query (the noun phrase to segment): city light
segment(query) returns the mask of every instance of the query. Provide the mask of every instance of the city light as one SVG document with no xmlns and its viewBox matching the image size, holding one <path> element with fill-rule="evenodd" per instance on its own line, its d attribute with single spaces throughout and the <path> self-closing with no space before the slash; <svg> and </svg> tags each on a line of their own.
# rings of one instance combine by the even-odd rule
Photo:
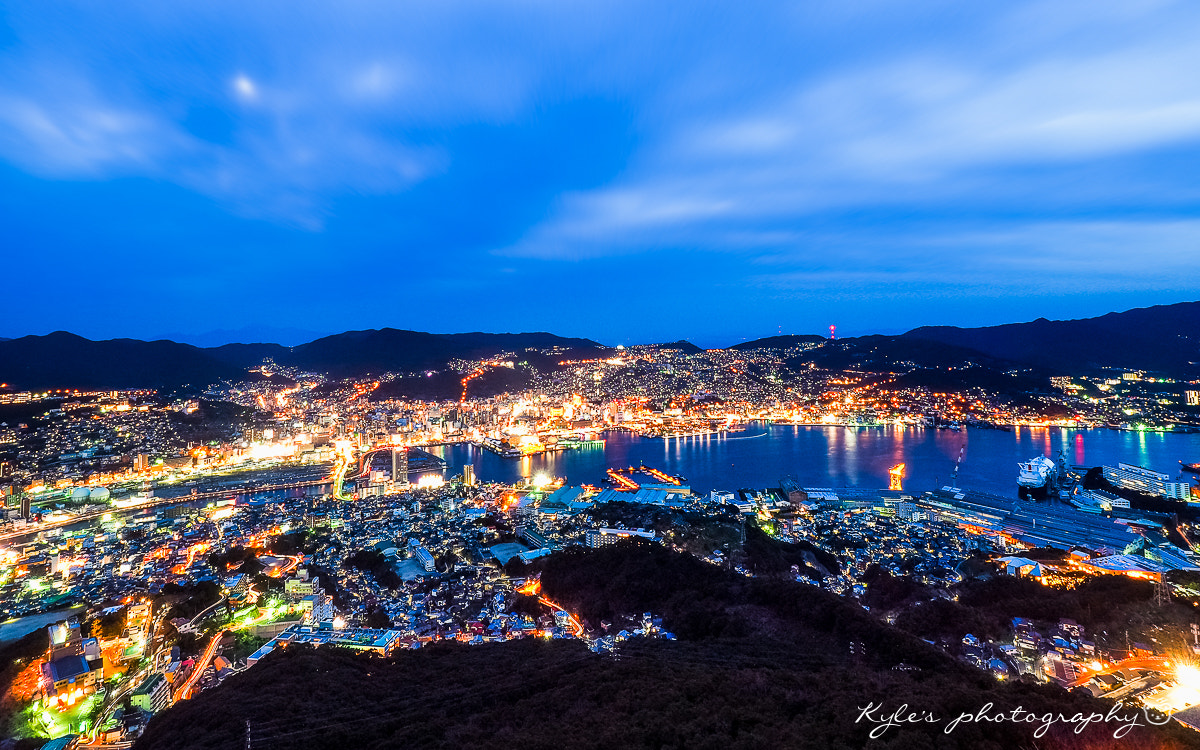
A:
<svg viewBox="0 0 1200 750">
<path fill-rule="evenodd" d="M 1084 471 L 1068 465 L 1062 494 L 1052 503 L 1016 500 L 1017 467 L 1003 466 L 1003 487 L 958 488 L 968 433 L 974 450 L 1029 441 L 1058 469 L 1060 444 L 1083 466 L 1085 433 L 1066 430 L 1121 410 L 1088 409 L 1069 387 L 1045 397 L 1060 414 L 1044 414 L 983 391 L 900 387 L 902 374 L 808 368 L 791 352 L 706 350 L 700 353 L 630 346 L 616 362 L 565 358 L 522 391 L 489 396 L 487 371 L 528 367 L 521 354 L 453 362 L 447 397 L 436 402 L 400 396 L 397 384 L 425 371 L 337 381 L 272 367 L 287 387 L 261 382 L 217 386 L 205 399 L 222 398 L 255 416 L 245 423 L 208 426 L 210 440 L 184 439 L 169 428 L 175 418 L 204 412 L 198 399 L 97 393 L 95 406 L 64 408 L 53 422 L 66 436 L 39 473 L 22 467 L 28 517 L 13 500 L 0 575 L 21 607 L 48 606 L 68 595 L 87 601 L 155 602 L 156 611 L 113 624 L 97 645 L 108 663 L 154 662 L 104 675 L 107 692 L 125 695 L 150 673 L 174 670 L 175 698 L 188 698 L 253 665 L 209 636 L 220 631 L 275 637 L 292 620 L 321 643 L 381 637 L 380 654 L 442 639 L 474 644 L 525 638 L 573 638 L 601 651 L 626 638 L 656 637 L 643 612 L 619 613 L 617 625 L 583 621 L 544 594 L 534 566 L 565 551 L 641 540 L 751 579 L 764 574 L 746 550 L 778 543 L 809 551 L 770 575 L 819 588 L 852 603 L 870 594 L 864 574 L 874 566 L 954 602 L 974 566 L 1036 581 L 1048 593 L 1081 587 L 1098 575 L 1122 575 L 1157 587 L 1161 568 L 1191 559 L 1155 537 L 1154 518 L 1112 499 L 1083 516 L 1076 508 Z M 1103 691 L 1128 687 L 1135 699 L 1170 710 L 1200 701 L 1200 671 L 1185 662 L 1172 668 L 1147 646 L 1050 619 L 965 647 L 961 656 L 1000 680 L 1028 673 L 1063 687 Z M 189 607 L 170 624 L 191 648 L 173 667 L 164 633 L 151 631 L 198 580 L 219 586 L 222 600 Z M 46 692 L 52 715 L 72 726 L 112 719 L 108 703 L 99 716 L 74 717 L 96 697 L 75 688 Z M 105 464 L 86 450 L 96 429 L 127 453 Z M 1157 438 L 1147 430 L 1146 403 L 1127 427 L 1142 451 Z M 1188 489 L 1173 467 L 1144 459 L 1163 475 L 1137 475 Z M 1130 687 L 1130 669 L 1170 678 L 1157 688 Z M 1195 607 L 1200 595 L 1174 583 L 1166 599 Z M 1067 549 L 1061 561 L 1041 550 L 1033 561 L 1020 559 L 1029 547 Z M 533 611 L 513 606 L 519 594 L 538 597 Z M 28 672 L 33 694 L 42 689 L 41 665 Z M 448 483 L 444 477 L 470 464 L 467 480 Z M 787 443 L 789 464 L 771 455 Z M 1146 550 L 1129 545 L 1133 535 L 1146 539 Z"/>
</svg>

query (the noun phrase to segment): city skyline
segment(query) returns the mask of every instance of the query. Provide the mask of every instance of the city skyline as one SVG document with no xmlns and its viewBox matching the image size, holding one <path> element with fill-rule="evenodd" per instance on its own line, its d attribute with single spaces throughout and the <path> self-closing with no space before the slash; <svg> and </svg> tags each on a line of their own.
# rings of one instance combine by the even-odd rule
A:
<svg viewBox="0 0 1200 750">
<path fill-rule="evenodd" d="M 4 336 L 68 330 L 90 337 L 191 338 L 212 331 L 300 331 L 320 334 L 384 326 L 437 332 L 546 330 L 616 343 L 687 339 L 711 346 L 782 333 L 897 332 L 925 324 L 986 325 L 1045 318 L 1066 319 L 1200 298 L 1193 264 L 1199 228 L 1187 165 L 1197 152 L 1200 121 L 1191 77 L 1200 12 L 1187 5 L 1024 3 L 969 15 L 883 2 L 855 11 L 830 6 L 649 9 L 631 6 L 374 6 L 282 12 L 280 6 L 180 5 L 167 14 L 148 5 L 9 8 L 0 20 L 0 67 L 8 81 L 0 93 L 0 179 L 11 275 L 46 281 L 13 290 Z"/>
<path fill-rule="evenodd" d="M 0 200 L 5 288 L 0 336 L 0 743 L 18 750 L 411 747 L 863 747 L 876 740 L 913 747 L 1190 748 L 1200 728 L 1200 200 L 1192 166 L 1200 160 L 1200 6 L 1178 0 L 1028 0 L 977 6 L 892 0 L 716 3 L 228 0 L 0 5 Z"/>
</svg>

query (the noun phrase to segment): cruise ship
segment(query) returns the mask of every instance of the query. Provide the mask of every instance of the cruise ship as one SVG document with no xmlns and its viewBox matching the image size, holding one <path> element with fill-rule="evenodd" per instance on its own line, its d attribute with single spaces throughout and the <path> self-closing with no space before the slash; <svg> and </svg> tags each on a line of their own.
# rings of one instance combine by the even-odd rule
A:
<svg viewBox="0 0 1200 750">
<path fill-rule="evenodd" d="M 1057 468 L 1055 463 L 1044 455 L 1035 457 L 1028 462 L 1018 464 L 1019 468 L 1018 483 L 1019 494 L 1022 499 L 1045 499 L 1054 485 L 1057 477 Z"/>
</svg>

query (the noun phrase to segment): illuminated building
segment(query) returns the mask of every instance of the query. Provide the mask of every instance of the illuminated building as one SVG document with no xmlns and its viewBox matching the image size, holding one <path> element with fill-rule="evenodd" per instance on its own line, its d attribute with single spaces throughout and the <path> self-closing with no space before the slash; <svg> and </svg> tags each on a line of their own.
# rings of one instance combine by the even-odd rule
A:
<svg viewBox="0 0 1200 750">
<path fill-rule="evenodd" d="M 421 566 L 428 572 L 432 572 L 435 568 L 435 559 L 428 549 L 418 544 L 411 547 L 412 555 Z"/>
<path fill-rule="evenodd" d="M 515 531 L 517 535 L 528 542 L 536 548 L 546 547 L 549 546 L 549 542 L 543 534 L 534 528 L 527 526 L 518 526 Z"/>
<path fill-rule="evenodd" d="M 391 479 L 394 484 L 408 485 L 408 452 L 406 448 L 394 448 L 392 451 L 392 462 Z"/>
<path fill-rule="evenodd" d="M 43 685 L 47 695 L 61 707 L 73 705 L 80 699 L 94 692 L 103 680 L 103 659 L 100 654 L 96 638 L 82 639 L 79 624 L 64 621 L 49 627 L 50 651 L 47 661 L 42 665 Z"/>
<path fill-rule="evenodd" d="M 733 505 L 736 501 L 736 497 L 734 493 L 730 491 L 725 491 L 711 490 L 707 500 L 714 505 L 728 504 Z"/>
<path fill-rule="evenodd" d="M 131 704 L 149 713 L 156 713 L 169 706 L 171 701 L 171 689 L 170 684 L 161 673 L 155 673 L 148 676 L 132 693 L 130 697 Z"/>
<path fill-rule="evenodd" d="M 291 602 L 298 602 L 304 597 L 323 591 L 319 584 L 319 577 L 314 577 L 310 579 L 297 577 L 288 579 L 284 581 L 286 599 Z"/>
<path fill-rule="evenodd" d="M 585 534 L 585 542 L 588 547 L 597 548 L 615 544 L 632 537 L 644 538 L 653 541 L 656 537 L 652 531 L 628 529 L 598 528 L 596 529 L 588 529 Z"/>
<path fill-rule="evenodd" d="M 297 608 L 301 610 L 302 620 L 305 624 L 311 625 L 334 620 L 334 611 L 331 597 L 322 590 L 318 590 L 316 593 L 305 596 L 300 599 Z"/>
<path fill-rule="evenodd" d="M 1116 486 L 1146 494 L 1187 501 L 1191 499 L 1190 486 L 1187 482 L 1170 481 L 1169 475 L 1126 463 L 1119 463 L 1117 467 L 1103 466 L 1103 475 L 1106 480 Z"/>
<path fill-rule="evenodd" d="M 292 644 L 308 644 L 316 646 L 331 645 L 385 655 L 395 650 L 404 634 L 397 630 L 391 630 L 359 628 L 335 628 L 333 622 L 327 621 L 316 626 L 298 625 L 291 626 L 246 659 L 247 666 L 251 666 L 264 656 L 279 647 L 285 647 Z"/>
<path fill-rule="evenodd" d="M 245 603 L 249 596 L 251 580 L 249 576 L 244 574 L 238 574 L 226 581 L 225 586 L 228 592 L 228 596 L 230 603 L 234 606 L 240 606 Z"/>
</svg>

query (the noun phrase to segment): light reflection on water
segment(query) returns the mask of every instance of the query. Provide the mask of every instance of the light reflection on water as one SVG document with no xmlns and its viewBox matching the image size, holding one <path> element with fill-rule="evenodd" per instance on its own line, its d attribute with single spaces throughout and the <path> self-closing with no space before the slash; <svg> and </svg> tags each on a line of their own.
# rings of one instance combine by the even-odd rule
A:
<svg viewBox="0 0 1200 750">
<path fill-rule="evenodd" d="M 461 444 L 429 449 L 447 461 L 449 473 L 458 473 L 464 463 L 473 463 L 479 479 L 512 482 L 541 472 L 566 478 L 569 484 L 603 483 L 606 468 L 644 464 L 686 477 L 694 491 L 775 486 L 782 476 L 794 474 L 804 486 L 840 486 L 887 487 L 887 469 L 898 463 L 906 463 L 905 489 L 919 492 L 947 483 L 961 450 L 966 449 L 958 480 L 962 487 L 1008 495 L 1015 494 L 1016 464 L 1043 453 L 1054 457 L 1066 445 L 1068 460 L 1083 465 L 1134 463 L 1175 476 L 1180 472 L 1178 461 L 1200 461 L 1200 434 L 1147 433 L 1049 428 L 1017 428 L 1012 432 L 985 429 L 941 430 L 891 426 L 873 427 L 767 425 L 751 422 L 745 432 L 666 439 L 641 437 L 627 431 L 606 431 L 606 447 L 559 452 L 511 460 Z"/>
</svg>

